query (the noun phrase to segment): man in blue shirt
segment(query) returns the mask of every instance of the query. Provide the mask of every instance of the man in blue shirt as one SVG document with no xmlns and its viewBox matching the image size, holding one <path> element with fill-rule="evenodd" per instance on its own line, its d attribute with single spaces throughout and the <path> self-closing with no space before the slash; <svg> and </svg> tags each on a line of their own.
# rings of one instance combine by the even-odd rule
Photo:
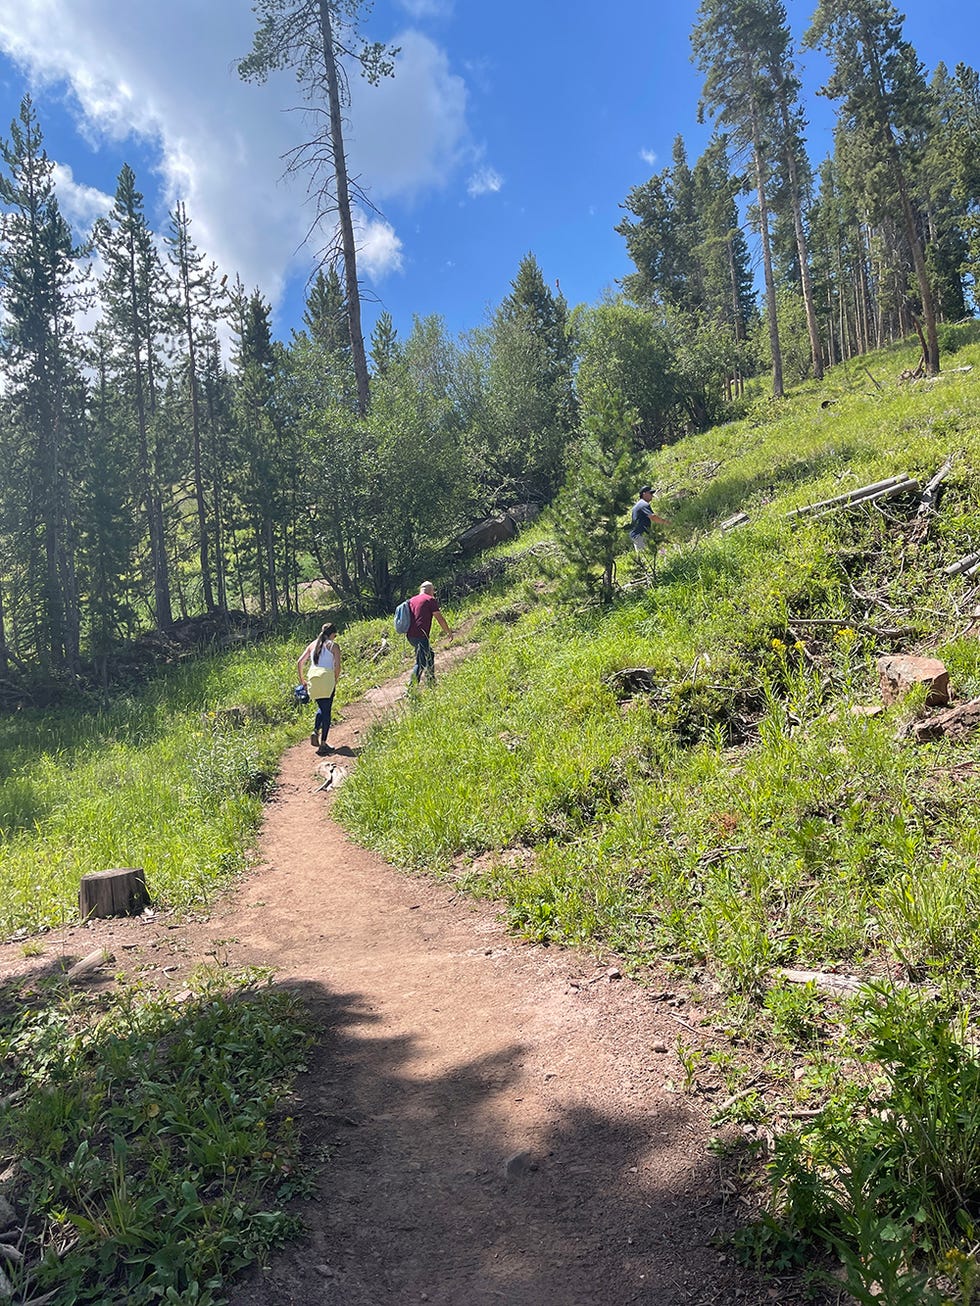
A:
<svg viewBox="0 0 980 1306">
<path fill-rule="evenodd" d="M 640 555 L 647 549 L 651 526 L 656 525 L 667 528 L 671 523 L 654 513 L 650 506 L 654 491 L 650 485 L 640 488 L 638 501 L 632 509 L 629 533 L 636 554 Z"/>
</svg>

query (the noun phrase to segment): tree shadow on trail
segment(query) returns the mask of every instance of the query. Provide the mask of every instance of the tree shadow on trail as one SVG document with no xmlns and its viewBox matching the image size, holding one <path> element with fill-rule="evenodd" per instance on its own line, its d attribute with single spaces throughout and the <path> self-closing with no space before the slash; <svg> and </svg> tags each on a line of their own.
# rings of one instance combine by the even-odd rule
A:
<svg viewBox="0 0 980 1306">
<path fill-rule="evenodd" d="M 703 1127 L 685 1098 L 635 1094 L 627 1111 L 576 1098 L 569 1104 L 522 1073 L 531 1049 L 512 1043 L 426 1076 L 417 1070 L 424 1051 L 416 1037 L 378 1038 L 373 1030 L 381 1018 L 355 993 L 333 993 L 313 983 L 298 986 L 321 1032 L 299 1091 L 309 1154 L 324 1158 L 317 1199 L 298 1207 L 309 1236 L 231 1288 L 230 1306 L 379 1306 L 423 1301 L 438 1306 L 550 1306 L 609 1306 L 771 1302 L 774 1287 L 719 1253 L 718 1240 L 735 1226 L 724 1204 L 717 1162 L 703 1153 Z M 776 1289 L 781 1306 L 804 1300 L 783 1283 Z M 545 1108 L 521 1115 L 523 1097 L 545 1101 Z"/>
</svg>

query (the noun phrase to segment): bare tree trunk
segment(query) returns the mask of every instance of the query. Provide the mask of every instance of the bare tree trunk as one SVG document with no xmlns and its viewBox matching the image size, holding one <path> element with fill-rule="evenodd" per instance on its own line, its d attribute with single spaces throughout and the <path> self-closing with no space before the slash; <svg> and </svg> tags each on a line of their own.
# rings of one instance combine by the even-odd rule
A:
<svg viewBox="0 0 980 1306">
<path fill-rule="evenodd" d="M 823 362 L 809 266 L 809 256 L 802 214 L 802 198 L 796 154 L 793 148 L 793 136 L 786 90 L 781 69 L 775 68 L 774 73 L 785 148 L 784 158 L 789 180 L 789 195 L 793 218 L 795 239 L 800 269 L 800 279 L 810 345 L 814 380 L 823 380 Z"/>
<path fill-rule="evenodd" d="M 4 585 L 2 576 L 0 576 L 0 675 L 6 676 L 9 671 L 9 664 L 6 634 L 6 623 L 4 603 Z"/>
<path fill-rule="evenodd" d="M 772 355 L 774 397 L 782 398 L 784 393 L 775 286 L 772 263 L 771 244 L 769 228 L 769 211 L 765 188 L 765 179 L 760 145 L 757 140 L 753 147 L 753 158 L 756 177 L 765 288 L 770 346 Z"/>
<path fill-rule="evenodd" d="M 350 194 L 344 145 L 340 96 L 329 0 L 318 0 L 324 59 L 327 77 L 331 143 L 344 266 L 348 322 L 358 399 L 358 411 L 362 416 L 367 412 L 370 402 L 369 379 L 361 321 L 359 288 L 356 265 L 356 248 L 353 229 Z"/>
<path fill-rule="evenodd" d="M 728 265 L 732 295 L 733 323 L 734 335 L 736 342 L 744 342 L 745 334 L 744 324 L 742 320 L 741 308 L 739 300 L 737 271 L 735 262 L 733 241 L 729 238 L 726 242 L 726 249 L 728 257 Z"/>
</svg>

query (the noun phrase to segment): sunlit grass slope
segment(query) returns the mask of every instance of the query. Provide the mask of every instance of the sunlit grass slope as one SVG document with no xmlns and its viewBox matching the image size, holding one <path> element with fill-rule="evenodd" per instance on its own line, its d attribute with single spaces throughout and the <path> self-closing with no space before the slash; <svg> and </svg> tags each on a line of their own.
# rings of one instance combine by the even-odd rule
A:
<svg viewBox="0 0 980 1306">
<path fill-rule="evenodd" d="M 923 704 L 913 700 L 873 717 L 853 715 L 851 707 L 880 703 L 875 658 L 886 651 L 928 652 L 946 661 L 958 700 L 980 695 L 980 639 L 964 631 L 977 601 L 969 581 L 947 579 L 943 569 L 980 542 L 980 347 L 948 354 L 942 379 L 900 386 L 896 375 L 915 358 L 891 352 L 864 363 L 832 370 L 823 386 L 804 386 L 783 403 L 760 403 L 745 420 L 684 440 L 650 458 L 648 473 L 675 528 L 655 585 L 628 589 L 611 610 L 553 611 L 546 593 L 537 596 L 518 620 L 482 622 L 482 650 L 398 719 L 376 730 L 336 810 L 360 838 L 407 865 L 461 875 L 471 887 L 502 899 L 512 922 L 535 938 L 616 946 L 635 959 L 664 953 L 709 965 L 730 991 L 758 996 L 774 964 L 828 963 L 976 971 L 980 963 L 980 779 L 980 741 L 917 746 L 898 738 L 899 729 Z M 957 457 L 931 530 L 917 543 L 910 529 L 916 505 L 899 500 L 791 524 L 787 511 L 900 472 L 927 481 L 951 452 Z M 650 668 L 654 689 L 629 696 L 617 689 L 617 670 Z M 750 523 L 724 535 L 718 523 L 743 510 Z"/>
<path fill-rule="evenodd" d="M 183 909 L 203 905 L 235 872 L 243 869 L 280 751 L 310 727 L 311 710 L 298 711 L 292 701 L 296 658 L 319 624 L 312 628 L 191 661 L 160 674 L 151 684 L 99 711 L 82 702 L 48 713 L 20 713 L 0 721 L 0 938 L 21 927 L 32 931 L 76 918 L 79 879 L 87 872 L 118 866 L 142 866 L 156 902 Z M 384 623 L 362 623 L 345 633 L 346 673 L 338 690 L 337 709 L 395 668 L 398 648 L 374 663 L 367 654 L 377 649 Z M 225 708 L 245 708 L 229 716 Z"/>
</svg>

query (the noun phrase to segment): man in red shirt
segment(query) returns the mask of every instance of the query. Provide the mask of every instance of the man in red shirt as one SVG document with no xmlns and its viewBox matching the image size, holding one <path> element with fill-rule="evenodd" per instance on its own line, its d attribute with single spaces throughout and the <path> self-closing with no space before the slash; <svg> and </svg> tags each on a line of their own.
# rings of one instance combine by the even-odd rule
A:
<svg viewBox="0 0 980 1306">
<path fill-rule="evenodd" d="M 409 683 L 421 683 L 423 673 L 427 674 L 430 685 L 435 685 L 434 654 L 430 644 L 430 634 L 433 617 L 437 620 L 445 633 L 452 639 L 453 633 L 440 610 L 432 582 L 424 581 L 418 593 L 409 600 L 411 621 L 406 637 L 415 650 L 416 660 Z"/>
</svg>

